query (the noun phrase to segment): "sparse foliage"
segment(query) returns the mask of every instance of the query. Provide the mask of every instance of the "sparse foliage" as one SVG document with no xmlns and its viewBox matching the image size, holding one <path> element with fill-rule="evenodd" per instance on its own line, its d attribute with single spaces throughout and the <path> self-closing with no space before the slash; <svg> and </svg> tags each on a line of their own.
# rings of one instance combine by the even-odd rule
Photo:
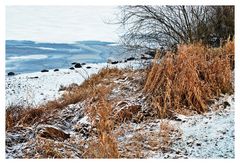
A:
<svg viewBox="0 0 240 164">
<path fill-rule="evenodd" d="M 215 37 L 225 40 L 230 36 L 228 35 L 234 36 L 234 6 L 148 6 L 138 5 L 136 6 L 121 6 L 119 15 L 117 24 L 118 23 L 123 27 L 125 31 L 121 38 L 121 41 L 125 47 L 129 50 L 140 50 L 140 54 L 145 49 L 153 49 L 162 47 L 167 48 L 171 48 L 177 44 L 184 43 L 184 44 L 202 41 L 204 43 L 210 43 L 209 41 Z"/>
</svg>

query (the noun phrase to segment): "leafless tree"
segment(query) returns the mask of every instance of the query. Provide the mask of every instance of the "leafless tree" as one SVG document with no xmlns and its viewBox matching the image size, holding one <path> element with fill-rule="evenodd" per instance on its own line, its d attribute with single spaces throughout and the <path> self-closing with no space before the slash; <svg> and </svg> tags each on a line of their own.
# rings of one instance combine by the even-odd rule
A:
<svg viewBox="0 0 240 164">
<path fill-rule="evenodd" d="M 215 25 L 222 19 L 223 13 L 231 13 L 231 22 L 229 26 L 232 26 L 232 14 L 234 16 L 234 10 L 232 10 L 233 6 L 231 6 L 227 9 L 223 6 L 220 10 L 218 6 L 148 6 L 138 5 L 136 6 L 121 6 L 119 15 L 118 22 L 125 31 L 121 38 L 121 42 L 130 50 L 143 49 L 151 49 L 163 47 L 171 47 L 174 45 L 181 43 L 191 43 L 202 40 L 207 40 L 210 35 L 217 31 Z M 228 21 L 229 15 L 225 15 L 226 18 L 221 23 L 225 25 Z M 233 20 L 233 30 L 234 28 L 234 18 Z M 232 29 L 228 29 L 229 33 Z M 216 15 L 217 12 L 220 15 Z"/>
</svg>

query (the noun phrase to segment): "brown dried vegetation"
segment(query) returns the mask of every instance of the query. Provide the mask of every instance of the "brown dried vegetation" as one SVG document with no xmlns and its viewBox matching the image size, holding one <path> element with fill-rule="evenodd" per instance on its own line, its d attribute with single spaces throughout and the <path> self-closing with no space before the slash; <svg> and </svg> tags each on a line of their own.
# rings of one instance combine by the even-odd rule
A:
<svg viewBox="0 0 240 164">
<path fill-rule="evenodd" d="M 98 74 L 93 75 L 87 79 L 80 85 L 75 84 L 65 88 L 63 97 L 57 100 L 51 101 L 44 105 L 34 108 L 30 107 L 26 108 L 19 106 L 10 106 L 6 111 L 6 130 L 10 131 L 18 127 L 32 127 L 37 124 L 47 124 L 53 120 L 61 116 L 60 111 L 69 105 L 84 101 L 84 114 L 89 118 L 91 125 L 89 135 L 87 140 L 76 141 L 73 137 L 61 130 L 51 127 L 45 126 L 42 130 L 32 141 L 36 141 L 35 154 L 33 157 L 31 152 L 24 154 L 28 157 L 37 158 L 70 158 L 74 155 L 80 158 L 143 158 L 153 151 L 170 151 L 171 146 L 176 138 L 181 138 L 181 131 L 168 121 L 165 120 L 157 121 L 160 125 L 155 124 L 156 115 L 160 118 L 171 117 L 175 112 L 183 114 L 187 114 L 207 112 L 209 100 L 219 96 L 222 93 L 232 93 L 234 90 L 232 83 L 232 71 L 234 68 L 234 41 L 229 41 L 221 48 L 209 48 L 198 43 L 190 45 L 180 45 L 176 54 L 167 51 L 165 58 L 160 59 L 161 54 L 157 53 L 150 70 L 141 70 L 135 71 L 127 69 L 123 70 L 115 68 L 111 69 L 107 68 L 102 69 Z M 128 138 L 125 132 L 130 130 L 134 131 L 133 136 Z M 118 140 L 118 136 L 125 137 L 128 141 L 120 143 Z M 137 129 L 134 126 L 141 122 L 144 127 Z M 69 142 L 74 140 L 74 144 L 69 146 Z M 133 124 L 132 128 L 125 128 Z M 65 150 L 69 150 L 69 155 Z M 145 94 L 147 97 L 145 101 Z"/>
<path fill-rule="evenodd" d="M 117 158 L 119 157 L 118 148 L 116 137 L 113 133 L 114 125 L 114 121 L 113 123 L 114 118 L 112 118 L 112 109 L 111 105 L 106 99 L 106 95 L 104 90 L 101 90 L 99 100 L 96 104 L 97 105 L 89 106 L 87 110 L 90 117 L 90 120 L 92 124 L 92 126 L 96 127 L 96 138 L 94 138 L 88 143 L 88 147 L 84 153 L 83 152 L 83 157 L 86 158 Z"/>
<path fill-rule="evenodd" d="M 232 93 L 234 89 L 232 83 L 232 71 L 234 64 L 234 41 L 229 41 L 221 48 L 209 48 L 199 43 L 188 45 L 180 45 L 176 54 L 169 52 L 166 55 L 160 62 L 160 52 L 157 53 L 143 90 L 149 95 L 148 98 L 153 109 L 157 110 L 159 117 L 163 118 L 171 116 L 175 112 L 181 112 L 182 109 L 191 111 L 195 111 L 199 113 L 207 112 L 207 104 L 208 100 L 217 97 L 222 93 Z"/>
</svg>

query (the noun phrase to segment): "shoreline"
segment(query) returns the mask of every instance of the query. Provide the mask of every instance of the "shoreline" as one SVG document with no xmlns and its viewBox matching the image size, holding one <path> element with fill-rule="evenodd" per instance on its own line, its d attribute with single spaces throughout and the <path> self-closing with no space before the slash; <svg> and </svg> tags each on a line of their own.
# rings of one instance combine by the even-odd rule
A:
<svg viewBox="0 0 240 164">
<path fill-rule="evenodd" d="M 106 67 L 112 68 L 116 67 L 121 69 L 129 67 L 136 68 L 140 68 L 142 64 L 142 61 L 134 60 L 135 61 L 130 61 L 123 63 L 112 64 L 106 63 L 87 63 L 80 68 L 75 68 L 74 70 L 66 69 L 59 69 L 59 71 L 54 72 L 54 70 L 49 70 L 49 72 L 37 72 L 17 74 L 13 76 L 6 76 L 5 81 L 5 98 L 6 102 L 5 107 L 8 107 L 12 105 L 27 106 L 36 106 L 41 105 L 49 101 L 57 99 L 61 97 L 64 91 L 60 91 L 60 87 L 65 87 L 75 83 L 76 84 L 81 84 L 84 80 L 88 78 L 93 74 L 98 73 L 99 70 Z"/>
</svg>

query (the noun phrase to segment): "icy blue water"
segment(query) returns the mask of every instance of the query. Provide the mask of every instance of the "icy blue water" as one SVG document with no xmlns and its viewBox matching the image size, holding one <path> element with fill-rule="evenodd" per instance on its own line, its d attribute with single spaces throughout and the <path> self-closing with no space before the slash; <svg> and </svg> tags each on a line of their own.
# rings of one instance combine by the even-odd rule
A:
<svg viewBox="0 0 240 164">
<path fill-rule="evenodd" d="M 119 57 L 122 53 L 122 48 L 118 45 L 112 42 L 90 41 L 82 41 L 71 43 L 49 43 L 29 41 L 7 40 L 6 43 L 6 72 L 12 71 L 16 73 L 38 72 L 44 69 L 67 68 L 71 67 L 71 62 L 88 63 L 99 63 L 106 62 L 108 58 Z"/>
</svg>

